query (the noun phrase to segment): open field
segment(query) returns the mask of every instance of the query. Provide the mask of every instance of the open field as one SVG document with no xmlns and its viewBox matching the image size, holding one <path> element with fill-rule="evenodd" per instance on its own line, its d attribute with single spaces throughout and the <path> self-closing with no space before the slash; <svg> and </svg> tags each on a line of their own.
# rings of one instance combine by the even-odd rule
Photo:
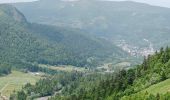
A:
<svg viewBox="0 0 170 100">
<path fill-rule="evenodd" d="M 140 92 L 146 92 L 147 91 L 149 93 L 156 95 L 157 93 L 164 94 L 168 92 L 170 92 L 170 79 L 168 79 L 164 81 L 157 84 L 153 85 L 146 89 Z"/>
<path fill-rule="evenodd" d="M 45 65 L 41 64 L 38 66 L 42 67 L 49 68 L 49 69 L 61 71 L 68 72 L 74 71 L 83 72 L 87 71 L 87 69 L 79 67 L 72 66 L 70 65 L 57 66 Z"/>
<path fill-rule="evenodd" d="M 21 89 L 24 84 L 28 83 L 35 84 L 37 80 L 38 80 L 42 77 L 40 76 L 38 76 L 30 73 L 26 73 L 15 71 L 11 71 L 13 72 L 9 75 L 2 77 L 0 77 L 0 91 L 3 97 L 4 96 L 9 97 L 10 93 L 14 91 L 14 90 L 16 91 Z"/>
</svg>

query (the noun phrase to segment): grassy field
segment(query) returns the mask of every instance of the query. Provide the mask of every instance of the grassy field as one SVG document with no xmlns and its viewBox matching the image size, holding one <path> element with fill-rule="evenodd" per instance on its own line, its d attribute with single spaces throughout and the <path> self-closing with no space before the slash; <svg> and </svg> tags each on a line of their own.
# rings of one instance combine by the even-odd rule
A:
<svg viewBox="0 0 170 100">
<path fill-rule="evenodd" d="M 37 76 L 33 74 L 29 73 L 24 73 L 16 71 L 11 71 L 13 72 L 9 75 L 2 77 L 0 77 L 0 91 L 3 96 L 9 97 L 10 93 L 14 91 L 15 89 L 16 91 L 21 89 L 24 84 L 28 83 L 35 84 L 37 80 L 38 80 L 42 77 L 41 76 Z"/>
<path fill-rule="evenodd" d="M 140 92 L 144 92 L 145 93 L 147 91 L 149 93 L 156 95 L 157 93 L 164 94 L 168 92 L 170 92 L 170 79 L 168 79 L 164 81 L 157 84 L 153 85 L 146 89 Z"/>
<path fill-rule="evenodd" d="M 69 65 L 61 66 L 57 66 L 45 65 L 41 64 L 38 66 L 42 67 L 49 68 L 49 69 L 61 71 L 68 72 L 74 71 L 83 72 L 87 71 L 85 68 L 77 67 Z"/>
</svg>

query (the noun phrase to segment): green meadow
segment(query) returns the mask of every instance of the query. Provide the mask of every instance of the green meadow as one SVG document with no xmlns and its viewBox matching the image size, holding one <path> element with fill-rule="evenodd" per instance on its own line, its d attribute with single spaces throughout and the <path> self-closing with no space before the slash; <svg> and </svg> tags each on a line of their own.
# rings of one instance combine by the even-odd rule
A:
<svg viewBox="0 0 170 100">
<path fill-rule="evenodd" d="M 23 85 L 25 85 L 27 83 L 35 84 L 37 80 L 38 81 L 41 77 L 42 76 L 38 76 L 34 74 L 29 73 L 25 73 L 16 71 L 12 71 L 12 73 L 6 76 L 0 77 L 0 92 L 2 96 L 4 96 L 9 97 L 10 95 L 14 90 L 17 91 L 21 89 Z"/>
<path fill-rule="evenodd" d="M 157 93 L 162 94 L 166 94 L 164 93 L 170 92 L 170 79 L 168 79 L 164 81 L 157 84 L 153 85 L 146 89 L 141 92 L 146 92 L 147 90 L 148 93 L 156 95 Z"/>
</svg>

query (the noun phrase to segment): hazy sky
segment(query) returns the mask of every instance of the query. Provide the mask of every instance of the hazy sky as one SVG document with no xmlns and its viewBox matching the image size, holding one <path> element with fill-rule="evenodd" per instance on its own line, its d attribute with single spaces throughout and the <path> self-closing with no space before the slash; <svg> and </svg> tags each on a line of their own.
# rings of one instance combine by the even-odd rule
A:
<svg viewBox="0 0 170 100">
<path fill-rule="evenodd" d="M 26 2 L 33 1 L 37 1 L 35 0 L 0 0 L 0 3 L 5 3 L 18 2 Z"/>
<path fill-rule="evenodd" d="M 132 0 L 130 1 L 134 1 L 146 3 L 153 5 L 161 6 L 165 7 L 169 7 L 170 9 L 170 0 Z M 23 2 L 32 1 L 36 1 L 34 0 L 0 0 L 0 3 L 4 3 L 9 2 L 7 3 L 12 2 Z M 108 0 L 111 1 L 124 1 L 122 0 Z"/>
<path fill-rule="evenodd" d="M 130 1 L 134 1 L 138 2 L 147 3 L 153 5 L 161 6 L 165 7 L 169 7 L 170 9 L 170 0 L 128 0 Z M 111 1 L 124 1 L 122 0 L 108 0 Z"/>
</svg>

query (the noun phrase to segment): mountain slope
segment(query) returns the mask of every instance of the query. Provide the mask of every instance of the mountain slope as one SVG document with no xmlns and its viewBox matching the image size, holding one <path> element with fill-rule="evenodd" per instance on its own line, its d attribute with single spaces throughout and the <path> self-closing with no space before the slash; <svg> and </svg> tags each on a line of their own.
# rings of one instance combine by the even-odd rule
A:
<svg viewBox="0 0 170 100">
<path fill-rule="evenodd" d="M 1 27 L 0 34 L 0 42 L 0 50 L 1 48 L 0 57 L 1 55 L 0 60 L 2 63 L 8 63 L 18 67 L 26 67 L 30 66 L 31 63 L 58 65 L 72 65 L 82 67 L 87 66 L 87 67 L 99 65 L 99 61 L 104 61 L 104 59 L 110 58 L 117 59 L 121 58 L 125 55 L 122 54 L 128 55 L 124 52 L 116 46 L 115 46 L 104 40 L 96 38 L 90 38 L 85 35 L 80 31 L 75 29 L 69 28 L 63 28 L 44 25 L 34 24 L 29 23 L 26 19 L 23 14 L 19 12 L 16 8 L 9 5 L 0 5 L 0 29 Z"/>
<path fill-rule="evenodd" d="M 22 12 L 23 12 L 30 21 L 40 23 L 54 25 L 58 26 L 71 27 L 77 28 L 85 31 L 89 33 L 95 34 L 110 41 L 124 49 L 126 51 L 131 52 L 132 55 L 147 55 L 148 53 L 152 53 L 156 50 L 163 46 L 167 46 L 170 42 L 168 39 L 170 30 L 169 24 L 170 10 L 169 8 L 164 8 L 160 7 L 152 6 L 145 4 L 127 1 L 121 2 L 108 1 L 90 0 L 69 1 L 55 0 L 40 0 L 40 1 L 29 3 L 23 3 L 13 4 Z"/>
<path fill-rule="evenodd" d="M 60 95 L 56 95 L 55 97 L 51 98 L 51 100 L 69 100 L 74 98 L 76 100 L 165 100 L 169 98 L 170 94 L 168 89 L 169 83 L 170 73 L 169 75 L 170 70 L 169 66 L 170 62 L 170 48 L 165 48 L 167 49 L 161 49 L 160 52 L 148 57 L 144 59 L 143 64 L 139 65 L 132 69 L 127 70 L 123 70 L 116 74 L 108 75 L 106 75 L 103 79 L 100 75 L 99 77 L 100 79 L 93 81 L 95 80 L 86 81 L 84 80 L 83 82 L 78 79 L 78 80 L 71 83 L 65 87 Z M 94 85 L 90 85 L 85 83 L 87 82 L 91 84 L 96 84 Z M 159 90 L 161 89 L 166 89 L 164 90 Z"/>
<path fill-rule="evenodd" d="M 166 49 L 161 49 L 159 53 L 157 51 L 155 54 L 144 59 L 143 63 L 131 69 L 127 70 L 122 70 L 119 72 L 114 73 L 110 74 L 91 73 L 89 74 L 75 73 L 67 74 L 59 76 L 53 76 L 49 78 L 41 80 L 35 85 L 31 85 L 29 84 L 25 85 L 25 86 L 21 92 L 25 95 L 25 99 L 26 97 L 39 98 L 37 97 L 52 96 L 54 96 L 49 99 L 51 100 L 168 100 L 170 95 L 169 91 L 170 73 L 170 67 L 169 69 L 170 61 L 170 48 L 167 47 Z M 19 93 L 15 93 L 14 98 L 18 97 Z M 43 90 L 47 90 L 48 91 L 43 91 Z M 33 95 L 30 93 L 34 93 Z M 57 78 L 60 77 L 59 79 Z"/>
</svg>

